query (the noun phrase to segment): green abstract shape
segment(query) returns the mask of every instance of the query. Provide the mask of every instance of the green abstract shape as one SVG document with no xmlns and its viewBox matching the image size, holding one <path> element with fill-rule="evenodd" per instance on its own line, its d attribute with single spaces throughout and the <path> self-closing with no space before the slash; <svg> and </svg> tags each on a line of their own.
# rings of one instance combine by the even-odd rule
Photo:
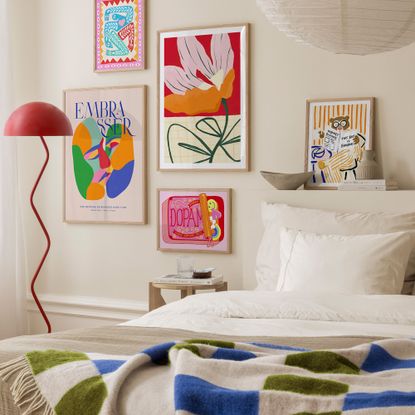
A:
<svg viewBox="0 0 415 415">
<path fill-rule="evenodd" d="M 348 393 L 349 385 L 335 381 L 290 375 L 272 375 L 267 377 L 263 389 L 266 390 L 271 390 L 284 391 L 307 395 L 313 395 L 332 396 Z"/>
<path fill-rule="evenodd" d="M 200 357 L 200 353 L 198 347 L 194 345 L 188 344 L 179 344 L 174 346 L 173 345 L 172 349 L 181 350 L 181 349 L 185 349 L 190 351 L 196 355 Z"/>
<path fill-rule="evenodd" d="M 45 351 L 36 351 L 27 353 L 26 356 L 29 362 L 32 369 L 33 374 L 36 375 L 56 366 L 71 362 L 89 360 L 86 354 L 80 352 L 76 352 L 53 350 L 47 350 Z"/>
<path fill-rule="evenodd" d="M 333 411 L 329 412 L 319 413 L 303 412 L 294 414 L 292 415 L 340 415 L 343 413 L 340 411 Z"/>
<path fill-rule="evenodd" d="M 286 365 L 291 366 L 300 367 L 316 373 L 335 373 L 356 375 L 360 373 L 359 368 L 343 356 L 329 351 L 316 351 L 312 352 L 306 352 L 288 355 L 285 362 Z"/>
<path fill-rule="evenodd" d="M 123 130 L 123 128 L 121 124 L 115 124 L 115 129 L 113 125 L 108 128 L 106 136 L 107 140 L 110 140 L 114 138 L 121 138 Z"/>
<path fill-rule="evenodd" d="M 88 188 L 92 181 L 94 174 L 93 168 L 89 164 L 85 159 L 79 146 L 72 146 L 73 163 L 74 167 L 74 173 L 77 186 L 79 192 L 84 199 L 87 199 L 87 192 Z"/>
<path fill-rule="evenodd" d="M 215 340 L 197 339 L 193 339 L 189 340 L 186 340 L 186 343 L 191 343 L 191 344 L 195 343 L 199 344 L 203 344 L 211 346 L 225 348 L 234 349 L 235 347 L 235 343 L 231 342 Z"/>
<path fill-rule="evenodd" d="M 96 376 L 87 379 L 79 383 L 69 390 L 61 399 L 54 409 L 57 415 L 79 415 L 83 414 L 94 415 L 98 415 L 108 394 L 106 386 L 101 376 Z"/>
</svg>

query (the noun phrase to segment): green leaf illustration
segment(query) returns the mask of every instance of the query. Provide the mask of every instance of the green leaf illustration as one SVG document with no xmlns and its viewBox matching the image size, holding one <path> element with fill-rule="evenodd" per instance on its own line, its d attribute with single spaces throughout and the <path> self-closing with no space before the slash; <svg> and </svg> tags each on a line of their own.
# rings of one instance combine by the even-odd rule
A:
<svg viewBox="0 0 415 415">
<path fill-rule="evenodd" d="M 194 164 L 200 164 L 210 160 L 210 156 L 201 160 L 195 161 Z"/>
<path fill-rule="evenodd" d="M 205 117 L 201 119 L 195 124 L 196 132 L 185 126 L 178 123 L 174 123 L 170 125 L 167 131 L 167 143 L 168 153 L 171 163 L 175 163 L 173 156 L 173 150 L 172 146 L 178 146 L 185 149 L 204 156 L 201 160 L 192 161 L 194 164 L 213 163 L 218 150 L 221 149 L 228 159 L 236 163 L 241 161 L 231 155 L 225 147 L 226 146 L 237 143 L 241 141 L 241 135 L 235 136 L 236 132 L 232 134 L 235 129 L 241 121 L 240 118 L 233 123 L 232 127 L 230 127 L 230 116 L 227 101 L 222 98 L 222 104 L 225 111 L 225 121 L 222 129 L 215 117 Z M 171 133 L 173 128 L 181 130 L 187 133 L 185 138 L 182 134 L 180 139 L 189 139 L 198 143 L 201 147 L 196 145 L 183 142 L 175 144 L 172 140 Z M 216 140 L 208 139 L 211 137 L 216 137 Z M 205 135 L 210 137 L 201 138 Z"/>
<path fill-rule="evenodd" d="M 228 138 L 232 133 L 236 126 L 240 123 L 241 119 L 238 119 L 227 133 L 223 141 L 226 141 Z M 225 131 L 226 132 L 225 130 L 224 134 L 225 136 Z"/>
<path fill-rule="evenodd" d="M 222 131 L 216 119 L 212 117 L 205 117 L 197 122 L 196 125 L 197 130 L 205 134 L 216 137 L 221 137 L 222 135 Z"/>
<path fill-rule="evenodd" d="M 178 146 L 194 152 L 208 156 L 210 156 L 210 154 L 206 151 L 196 146 L 186 143 L 181 142 L 177 144 L 179 145 Z"/>
<path fill-rule="evenodd" d="M 241 161 L 240 159 L 236 159 L 230 155 L 230 154 L 225 148 L 225 146 L 224 148 L 222 144 L 220 147 L 227 156 L 230 159 L 235 162 L 239 162 Z"/>
<path fill-rule="evenodd" d="M 222 143 L 222 145 L 228 145 L 240 142 L 241 140 L 240 134 L 239 136 L 234 137 L 231 139 Z"/>
</svg>

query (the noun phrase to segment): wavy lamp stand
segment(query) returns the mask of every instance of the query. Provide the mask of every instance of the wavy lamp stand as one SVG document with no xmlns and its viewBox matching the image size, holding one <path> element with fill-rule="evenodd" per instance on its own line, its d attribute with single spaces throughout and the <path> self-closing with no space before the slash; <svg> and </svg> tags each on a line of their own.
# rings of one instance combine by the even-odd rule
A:
<svg viewBox="0 0 415 415">
<path fill-rule="evenodd" d="M 50 237 L 46 228 L 38 212 L 33 200 L 35 193 L 49 160 L 49 151 L 44 136 L 71 136 L 73 132 L 70 121 L 62 111 L 56 107 L 50 104 L 41 102 L 31 102 L 16 109 L 10 116 L 6 123 L 4 134 L 6 136 L 39 136 L 46 153 L 46 158 L 34 185 L 30 197 L 30 203 L 33 211 L 41 227 L 47 242 L 47 246 L 40 262 L 33 276 L 31 283 L 31 292 L 34 300 L 46 324 L 49 333 L 51 333 L 52 328 L 48 318 L 35 292 L 35 284 L 50 249 L 51 243 Z"/>
</svg>

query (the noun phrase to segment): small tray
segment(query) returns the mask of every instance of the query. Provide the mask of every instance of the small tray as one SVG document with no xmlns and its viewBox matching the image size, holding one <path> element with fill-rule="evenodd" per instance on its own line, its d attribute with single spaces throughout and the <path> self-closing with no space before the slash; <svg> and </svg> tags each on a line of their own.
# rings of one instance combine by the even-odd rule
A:
<svg viewBox="0 0 415 415">
<path fill-rule="evenodd" d="M 212 276 L 212 272 L 213 272 L 215 268 L 205 268 L 207 269 L 195 270 L 194 271 L 192 277 L 193 278 L 198 279 L 202 279 L 211 278 Z"/>
</svg>

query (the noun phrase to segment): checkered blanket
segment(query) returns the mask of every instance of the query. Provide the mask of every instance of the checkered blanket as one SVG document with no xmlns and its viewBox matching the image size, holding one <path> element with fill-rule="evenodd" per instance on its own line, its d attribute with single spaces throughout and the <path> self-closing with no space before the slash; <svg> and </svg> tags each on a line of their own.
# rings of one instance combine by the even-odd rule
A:
<svg viewBox="0 0 415 415">
<path fill-rule="evenodd" d="M 9 385 L 16 403 L 25 415 L 37 414 L 54 415 L 117 415 L 117 400 L 120 389 L 128 380 L 130 373 L 137 370 L 145 372 L 146 381 L 154 375 L 154 381 L 148 398 L 153 400 L 154 414 L 164 414 L 163 405 L 157 398 L 157 391 L 169 382 L 173 382 L 175 414 L 222 415 L 263 415 L 267 414 L 294 415 L 370 415 L 397 414 L 402 415 L 415 413 L 415 339 L 396 339 L 364 344 L 353 348 L 314 351 L 298 348 L 257 343 L 238 343 L 208 340 L 193 340 L 165 343 L 152 347 L 132 356 L 119 356 L 56 350 L 34 351 L 0 366 L 0 378 Z M 140 413 L 140 402 L 137 402 L 137 413 Z"/>
</svg>

